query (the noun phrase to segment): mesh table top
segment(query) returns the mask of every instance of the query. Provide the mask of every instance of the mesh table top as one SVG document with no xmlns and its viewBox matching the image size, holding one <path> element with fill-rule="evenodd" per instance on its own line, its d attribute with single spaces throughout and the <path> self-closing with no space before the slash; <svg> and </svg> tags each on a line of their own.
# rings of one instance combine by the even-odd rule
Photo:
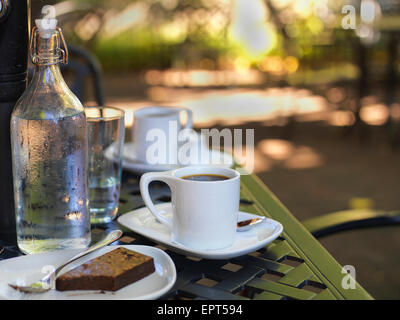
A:
<svg viewBox="0 0 400 320">
<path fill-rule="evenodd" d="M 342 273 L 342 268 L 336 261 L 319 243 L 288 211 L 279 201 L 262 183 L 255 175 L 241 177 L 241 201 L 240 210 L 267 216 L 282 223 L 284 230 L 280 237 L 264 248 L 236 258 L 224 260 L 211 260 L 185 256 L 175 253 L 160 245 L 119 225 L 116 221 L 103 225 L 92 227 L 92 242 L 98 241 L 105 229 L 109 230 L 119 228 L 125 232 L 116 244 L 152 245 L 166 251 L 174 261 L 177 271 L 177 280 L 173 288 L 161 299 L 178 300 L 194 299 L 199 300 L 209 299 L 224 300 L 261 299 L 274 300 L 297 299 L 301 300 L 320 299 L 369 299 L 373 298 L 356 282 L 355 288 L 346 289 L 341 285 L 346 274 Z M 120 200 L 119 215 L 144 206 L 139 189 L 139 177 L 124 172 Z M 154 182 L 151 186 L 151 195 L 154 203 L 170 202 L 170 190 L 166 185 Z M 6 245 L 0 255 L 0 260 L 22 255 L 15 245 Z M 0 238 L 0 247 L 6 242 Z"/>
</svg>

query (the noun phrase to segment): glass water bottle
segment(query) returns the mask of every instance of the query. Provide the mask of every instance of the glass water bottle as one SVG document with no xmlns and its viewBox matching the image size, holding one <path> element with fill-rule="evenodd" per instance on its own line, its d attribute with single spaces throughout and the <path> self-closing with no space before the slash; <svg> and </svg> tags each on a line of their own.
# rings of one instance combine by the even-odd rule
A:
<svg viewBox="0 0 400 320">
<path fill-rule="evenodd" d="M 61 249 L 85 248 L 90 242 L 90 219 L 88 205 L 87 164 L 87 135 L 85 114 L 81 103 L 66 85 L 59 68 L 60 63 L 67 63 L 68 51 L 60 28 L 56 28 L 57 19 L 36 20 L 36 27 L 33 27 L 30 54 L 36 70 L 28 87 L 15 106 L 11 120 L 11 134 L 16 222 L 18 246 L 22 252 L 29 254 Z"/>
</svg>

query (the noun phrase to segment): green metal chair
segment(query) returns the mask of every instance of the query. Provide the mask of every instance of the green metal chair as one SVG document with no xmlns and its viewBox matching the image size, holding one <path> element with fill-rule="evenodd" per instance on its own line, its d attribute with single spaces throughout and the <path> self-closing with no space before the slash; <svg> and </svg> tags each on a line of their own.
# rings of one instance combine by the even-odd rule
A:
<svg viewBox="0 0 400 320">
<path fill-rule="evenodd" d="M 317 238 L 323 237 L 343 231 L 367 228 L 371 228 L 385 226 L 391 226 L 396 224 L 400 224 L 400 211 L 391 211 L 375 210 L 368 208 L 363 209 L 355 209 L 336 212 L 312 218 L 302 221 L 302 223 L 306 228 L 312 234 Z"/>
</svg>

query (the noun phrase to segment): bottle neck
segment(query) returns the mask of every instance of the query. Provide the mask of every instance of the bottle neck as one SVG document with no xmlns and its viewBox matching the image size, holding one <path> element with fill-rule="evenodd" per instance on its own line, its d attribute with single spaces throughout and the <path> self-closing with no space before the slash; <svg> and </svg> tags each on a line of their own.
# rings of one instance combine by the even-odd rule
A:
<svg viewBox="0 0 400 320">
<path fill-rule="evenodd" d="M 30 48 L 30 52 L 33 64 L 41 66 L 46 65 L 52 65 L 57 64 L 61 62 L 66 63 L 68 58 L 68 52 L 66 47 L 65 42 L 60 29 L 54 30 L 48 33 L 41 33 L 36 29 L 34 27 L 33 31 L 32 40 Z M 64 45 L 64 50 L 60 47 L 62 42 Z"/>
<path fill-rule="evenodd" d="M 56 64 L 36 65 L 34 75 L 32 81 L 33 82 L 37 82 L 37 84 L 42 85 L 53 86 L 64 85 L 65 83 L 62 75 L 60 70 L 60 66 L 59 63 L 54 63 Z"/>
<path fill-rule="evenodd" d="M 65 83 L 60 70 L 60 64 L 63 60 L 61 52 L 62 52 L 61 48 L 60 33 L 56 30 L 47 34 L 43 34 L 34 29 L 34 46 L 31 48 L 32 60 L 35 65 L 35 72 L 32 81 L 37 86 L 51 86 L 55 87 L 64 85 Z"/>
</svg>

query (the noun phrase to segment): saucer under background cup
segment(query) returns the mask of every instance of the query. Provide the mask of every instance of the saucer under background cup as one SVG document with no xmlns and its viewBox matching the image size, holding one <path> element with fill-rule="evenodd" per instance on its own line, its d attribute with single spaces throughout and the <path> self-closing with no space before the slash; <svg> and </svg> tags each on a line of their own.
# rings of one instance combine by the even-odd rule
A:
<svg viewBox="0 0 400 320">
<path fill-rule="evenodd" d="M 184 166 L 196 165 L 195 163 L 191 163 L 187 165 L 173 164 L 154 164 L 146 163 L 138 159 L 134 142 L 129 142 L 131 143 L 127 143 L 123 146 L 122 155 L 123 160 L 122 165 L 123 169 L 127 170 L 133 173 L 140 174 L 148 172 L 162 171 L 166 171 L 178 168 Z M 219 159 L 219 161 L 211 164 L 214 165 L 226 168 L 232 168 L 234 164 L 234 160 L 232 155 L 230 153 L 214 149 L 209 149 L 211 159 Z M 108 159 L 118 161 L 114 154 L 114 150 L 112 146 L 106 150 L 105 155 Z M 208 165 L 207 163 L 204 165 Z"/>
</svg>

